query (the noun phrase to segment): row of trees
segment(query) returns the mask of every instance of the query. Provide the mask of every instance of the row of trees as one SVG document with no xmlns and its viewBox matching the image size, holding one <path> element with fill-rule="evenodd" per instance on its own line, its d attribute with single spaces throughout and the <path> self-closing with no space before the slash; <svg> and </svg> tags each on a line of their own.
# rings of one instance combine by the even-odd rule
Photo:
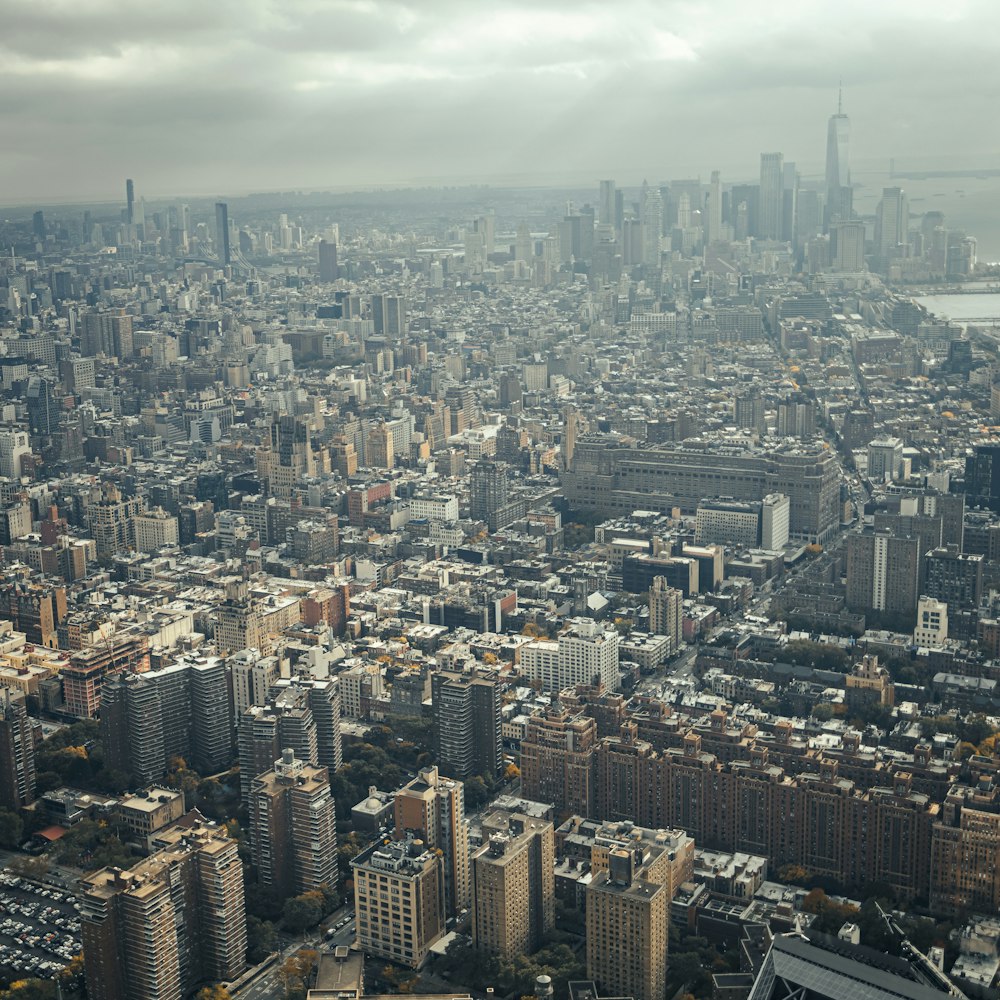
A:
<svg viewBox="0 0 1000 1000">
<path fill-rule="evenodd" d="M 973 714 L 962 717 L 948 715 L 920 718 L 921 735 L 927 740 L 939 733 L 946 733 L 956 736 L 961 743 L 971 745 L 975 752 L 991 757 L 996 753 L 999 733 L 983 714 Z"/>
<path fill-rule="evenodd" d="M 892 709 L 874 702 L 851 709 L 843 702 L 834 703 L 822 702 L 814 705 L 811 712 L 814 719 L 821 722 L 827 722 L 834 718 L 843 719 L 856 729 L 863 729 L 871 725 L 882 730 L 890 730 L 893 725 Z"/>
<path fill-rule="evenodd" d="M 784 645 L 776 648 L 772 657 L 762 650 L 760 656 L 805 667 L 841 672 L 846 672 L 849 665 L 849 657 L 846 651 L 836 645 L 802 639 L 791 641 Z"/>
</svg>

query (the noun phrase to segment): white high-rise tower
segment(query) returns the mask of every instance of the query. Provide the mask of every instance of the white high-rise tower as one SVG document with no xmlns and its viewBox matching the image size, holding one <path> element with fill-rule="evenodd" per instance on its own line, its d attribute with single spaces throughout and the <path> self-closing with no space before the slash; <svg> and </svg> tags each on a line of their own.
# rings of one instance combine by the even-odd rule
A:
<svg viewBox="0 0 1000 1000">
<path fill-rule="evenodd" d="M 827 225 L 839 219 L 849 218 L 851 214 L 851 184 L 849 162 L 850 123 L 847 115 L 842 112 L 842 101 L 838 96 L 838 112 L 830 117 L 828 123 L 826 161 L 826 194 L 827 200 L 826 211 Z"/>
</svg>

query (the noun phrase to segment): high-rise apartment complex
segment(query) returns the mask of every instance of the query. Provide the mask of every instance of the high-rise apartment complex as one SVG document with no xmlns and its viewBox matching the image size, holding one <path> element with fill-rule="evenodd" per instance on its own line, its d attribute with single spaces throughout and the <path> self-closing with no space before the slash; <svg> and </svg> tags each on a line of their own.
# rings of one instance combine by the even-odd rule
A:
<svg viewBox="0 0 1000 1000">
<path fill-rule="evenodd" d="M 277 656 L 262 656 L 257 648 L 249 648 L 233 654 L 228 658 L 227 662 L 232 678 L 234 714 L 238 722 L 245 711 L 254 705 L 264 705 L 269 692 L 280 676 L 280 662 Z"/>
<path fill-rule="evenodd" d="M 587 816 L 594 815 L 593 786 L 593 756 L 597 740 L 597 726 L 593 719 L 581 714 L 573 715 L 562 709 L 552 708 L 543 716 L 531 716 L 528 720 L 521 750 L 522 793 L 530 799 L 553 804 L 556 812 L 569 812 Z"/>
<path fill-rule="evenodd" d="M 755 431 L 762 436 L 766 430 L 766 402 L 759 389 L 753 388 L 738 394 L 734 397 L 734 420 L 737 427 Z"/>
<path fill-rule="evenodd" d="M 0 583 L 0 620 L 9 620 L 16 630 L 25 633 L 27 641 L 41 646 L 55 648 L 59 646 L 58 628 L 67 615 L 67 600 L 65 587 L 46 582 L 38 583 L 12 578 Z"/>
<path fill-rule="evenodd" d="M 226 585 L 226 598 L 218 607 L 214 637 L 217 650 L 223 655 L 252 648 L 258 649 L 262 655 L 267 656 L 274 651 L 277 634 L 301 620 L 301 604 L 298 598 L 290 595 L 281 597 L 252 594 L 244 581 L 231 580 Z"/>
<path fill-rule="evenodd" d="M 101 701 L 101 730 L 106 759 L 112 767 L 124 769 L 137 785 L 149 784 L 163 777 L 168 765 L 164 745 L 161 709 L 161 693 L 159 687 L 144 674 L 123 673 L 107 680 L 103 686 Z"/>
<path fill-rule="evenodd" d="M 883 269 L 889 260 L 902 254 L 909 238 L 909 204 L 905 192 L 900 187 L 888 187 L 883 190 L 883 194 L 876 211 L 875 240 L 875 252 Z"/>
<path fill-rule="evenodd" d="M 486 842 L 472 856 L 473 890 L 472 938 L 476 948 L 508 958 L 531 953 L 538 948 L 544 936 L 554 926 L 554 837 L 552 823 L 519 814 L 499 812 L 483 819 L 483 832 Z"/>
<path fill-rule="evenodd" d="M 148 784 L 163 777 L 174 758 L 183 758 L 205 773 L 213 773 L 228 766 L 232 759 L 233 721 L 225 663 L 221 658 L 191 655 L 155 671 L 118 673 L 103 683 L 101 710 L 101 731 L 108 763 L 132 777 L 137 784 Z"/>
<path fill-rule="evenodd" d="M 714 712 L 708 725 L 677 727 L 669 716 L 650 705 L 632 717 L 620 736 L 570 744 L 586 725 L 596 735 L 596 720 L 552 710 L 547 717 L 530 719 L 522 745 L 524 795 L 563 810 L 635 823 L 653 830 L 682 829 L 698 843 L 767 857 L 771 865 L 803 864 L 814 874 L 828 874 L 849 885 L 885 880 L 902 899 L 913 899 L 929 891 L 933 876 L 926 863 L 939 806 L 915 786 L 927 787 L 929 748 L 919 748 L 909 769 L 893 768 L 874 775 L 859 769 L 858 739 L 848 739 L 842 762 L 828 757 L 815 760 L 816 771 L 802 771 L 805 744 L 793 738 L 791 724 L 783 723 L 772 737 L 741 739 L 723 711 Z M 872 675 L 872 686 L 861 676 L 857 696 L 892 700 L 883 678 Z M 587 789 L 583 811 L 575 808 Z"/>
<path fill-rule="evenodd" d="M 254 779 L 249 799 L 250 827 L 253 856 L 260 882 L 282 898 L 318 889 L 323 886 L 336 887 L 338 875 L 335 810 L 327 769 L 315 767 L 296 758 L 293 751 L 285 749 L 271 770 Z"/>
<path fill-rule="evenodd" d="M 682 640 L 683 624 L 683 595 L 681 591 L 668 585 L 666 578 L 659 576 L 654 579 L 649 591 L 649 633 L 671 637 L 671 651 L 678 651 Z"/>
<path fill-rule="evenodd" d="M 873 482 L 895 481 L 903 478 L 903 452 L 904 442 L 899 438 L 889 437 L 872 440 L 868 446 L 868 478 Z"/>
<path fill-rule="evenodd" d="M 234 718 L 229 693 L 229 684 L 225 663 L 221 657 L 191 657 L 187 662 L 191 710 L 191 761 L 202 774 L 217 773 L 231 763 L 233 755 Z"/>
<path fill-rule="evenodd" d="M 482 673 L 464 674 L 440 670 L 434 672 L 431 679 L 432 706 L 438 755 L 441 766 L 447 773 L 461 779 L 481 775 L 496 778 L 502 770 L 501 713 L 500 690 L 496 676 Z"/>
<path fill-rule="evenodd" d="M 233 981 L 245 970 L 247 941 L 243 872 L 236 841 L 215 825 L 198 822 L 192 827 L 171 827 L 155 836 L 157 852 L 127 871 L 107 867 L 82 879 L 81 922 L 88 996 L 100 1000 L 181 1000 L 203 982 Z"/>
<path fill-rule="evenodd" d="M 969 506 L 984 506 L 994 511 L 1000 511 L 1000 444 L 992 443 L 973 446 L 972 453 L 965 458 L 965 493 Z"/>
<path fill-rule="evenodd" d="M 995 913 L 1000 897 L 1000 869 L 995 862 L 1000 850 L 1000 793 L 994 778 L 984 775 L 976 785 L 957 784 L 949 790 L 933 828 L 931 844 L 931 881 L 930 904 L 935 912 L 953 913 L 963 911 Z"/>
<path fill-rule="evenodd" d="M 830 228 L 833 251 L 833 270 L 837 272 L 857 273 L 865 270 L 865 224 L 861 221 L 840 221 L 832 224 Z"/>
<path fill-rule="evenodd" d="M 615 180 L 600 180 L 599 189 L 598 220 L 601 224 L 616 226 L 616 187 Z"/>
<path fill-rule="evenodd" d="M 32 374 L 29 378 L 26 391 L 29 428 L 32 434 L 43 436 L 54 435 L 59 427 L 59 402 L 57 398 L 57 386 L 54 380 L 38 374 Z"/>
<path fill-rule="evenodd" d="M 619 663 L 619 651 L 620 637 L 617 631 L 591 619 L 580 618 L 569 620 L 569 627 L 560 634 L 557 641 L 537 640 L 521 649 L 521 671 L 528 679 L 538 681 L 544 690 L 557 692 L 576 685 L 594 683 L 596 677 L 610 691 L 618 690 L 621 683 Z"/>
<path fill-rule="evenodd" d="M 384 421 L 380 421 L 369 430 L 365 444 L 366 465 L 371 468 L 390 469 L 395 466 L 394 438 L 388 426 Z"/>
<path fill-rule="evenodd" d="M 977 628 L 977 613 L 984 591 L 984 575 L 986 559 L 982 553 L 962 552 L 954 543 L 926 551 L 921 566 L 922 593 L 928 597 L 946 603 L 949 609 L 948 620 L 948 629 L 953 638 L 971 639 L 975 636 Z"/>
<path fill-rule="evenodd" d="M 337 678 L 316 678 L 302 675 L 277 680 L 269 694 L 271 706 L 281 706 L 286 697 L 296 698 L 296 691 L 304 694 L 315 725 L 316 737 L 316 757 L 308 762 L 328 768 L 332 775 L 343 763 L 340 727 L 341 709 L 339 682 Z"/>
<path fill-rule="evenodd" d="M 920 557 L 918 538 L 894 537 L 886 532 L 877 532 L 873 534 L 853 534 L 848 537 L 847 552 L 847 606 L 853 609 L 879 611 L 910 616 L 916 610 Z"/>
<path fill-rule="evenodd" d="M 339 277 L 338 250 L 336 242 L 323 239 L 318 246 L 319 280 L 325 283 L 331 283 L 337 281 Z"/>
<path fill-rule="evenodd" d="M 592 872 L 596 873 L 609 870 L 611 852 L 619 849 L 629 851 L 635 860 L 642 865 L 649 880 L 666 886 L 668 899 L 672 899 L 683 883 L 691 881 L 694 875 L 695 845 L 694 839 L 682 830 L 649 829 L 638 826 L 629 819 L 618 822 L 604 822 L 595 830 L 590 859 Z"/>
<path fill-rule="evenodd" d="M 90 504 L 87 510 L 91 532 L 95 540 L 99 559 L 109 559 L 116 554 L 136 549 L 136 535 L 135 518 L 143 510 L 143 502 L 139 497 L 124 497 L 117 487 L 110 483 L 105 483 L 103 487 L 103 495 L 100 501 Z"/>
<path fill-rule="evenodd" d="M 447 917 L 457 917 L 470 903 L 469 866 L 469 832 L 464 810 L 464 787 L 462 782 L 440 777 L 437 767 L 425 767 L 419 772 L 418 776 L 397 792 L 394 800 L 395 834 L 401 840 L 409 836 L 419 839 L 430 849 L 442 852 L 444 908 Z"/>
<path fill-rule="evenodd" d="M 663 204 L 661 195 L 658 187 L 651 187 L 644 182 L 641 198 L 642 250 L 642 261 L 645 265 L 653 267 L 658 266 L 660 261 L 660 242 L 663 225 Z"/>
<path fill-rule="evenodd" d="M 25 431 L 10 427 L 0 428 L 0 476 L 13 480 L 20 479 L 22 472 L 22 458 L 32 455 L 29 434 Z"/>
<path fill-rule="evenodd" d="M 178 545 L 178 519 L 159 507 L 149 511 L 140 512 L 134 519 L 137 550 L 144 553 L 153 554 L 165 547 Z"/>
<path fill-rule="evenodd" d="M 113 309 L 86 313 L 82 318 L 82 328 L 80 338 L 80 349 L 86 359 L 101 355 L 122 360 L 133 353 L 134 343 L 133 318 L 122 309 Z"/>
<path fill-rule="evenodd" d="M 384 293 L 372 295 L 372 318 L 374 323 L 376 335 L 383 336 L 396 340 L 403 337 L 406 332 L 406 300 L 404 296 Z"/>
<path fill-rule="evenodd" d="M 473 466 L 470 482 L 470 515 L 474 520 L 488 521 L 490 516 L 507 503 L 508 495 L 508 485 L 507 468 L 504 464 L 482 459 Z"/>
<path fill-rule="evenodd" d="M 308 423 L 302 418 L 287 414 L 273 416 L 270 428 L 270 447 L 261 447 L 257 453 L 258 474 L 266 479 L 271 494 L 280 497 L 290 497 L 293 487 L 305 476 L 312 475 L 316 472 L 315 458 L 311 444 Z"/>
<path fill-rule="evenodd" d="M 637 861 L 636 855 L 626 848 L 616 847 L 609 852 L 607 870 L 598 872 L 586 891 L 587 975 L 603 989 L 606 996 L 632 997 L 636 1000 L 663 1000 L 665 995 L 669 920 L 669 899 L 667 886 L 650 876 L 649 865 Z"/>
<path fill-rule="evenodd" d="M 724 237 L 722 220 L 723 216 L 723 192 L 720 172 L 716 170 L 712 172 L 710 180 L 706 234 L 706 240 L 710 242 L 722 240 Z"/>
<path fill-rule="evenodd" d="M 241 775 L 241 789 L 246 802 L 254 779 L 268 769 L 281 751 L 291 749 L 298 760 L 306 764 L 318 766 L 319 738 L 317 721 L 311 706 L 309 693 L 298 686 L 287 686 L 282 688 L 274 687 L 264 706 L 252 706 L 239 718 L 238 741 Z M 327 733 L 327 741 L 333 738 Z"/>
<path fill-rule="evenodd" d="M 33 725 L 27 714 L 24 692 L 5 687 L 0 690 L 0 807 L 16 812 L 34 802 L 36 773 Z"/>
</svg>

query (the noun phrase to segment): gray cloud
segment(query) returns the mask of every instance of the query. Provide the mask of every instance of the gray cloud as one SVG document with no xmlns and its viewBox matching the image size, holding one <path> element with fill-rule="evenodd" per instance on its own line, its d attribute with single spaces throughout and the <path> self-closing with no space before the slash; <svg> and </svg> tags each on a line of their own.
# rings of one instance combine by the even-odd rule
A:
<svg viewBox="0 0 1000 1000">
<path fill-rule="evenodd" d="M 465 0 L 181 0 L 145 5 L 99 0 L 6 0 L 0 43 L 0 128 L 9 141 L 0 150 L 0 199 L 116 196 L 126 173 L 148 194 L 237 192 L 251 189 L 522 177 L 551 182 L 612 174 L 628 182 L 723 169 L 730 176 L 753 175 L 760 150 L 781 149 L 805 170 L 821 168 L 826 116 L 833 108 L 838 77 L 844 77 L 856 161 L 963 155 L 980 163 L 1000 156 L 995 118 L 1000 7 L 988 0 L 938 2 L 761 0 L 576 2 L 553 0 L 470 3 Z"/>
</svg>

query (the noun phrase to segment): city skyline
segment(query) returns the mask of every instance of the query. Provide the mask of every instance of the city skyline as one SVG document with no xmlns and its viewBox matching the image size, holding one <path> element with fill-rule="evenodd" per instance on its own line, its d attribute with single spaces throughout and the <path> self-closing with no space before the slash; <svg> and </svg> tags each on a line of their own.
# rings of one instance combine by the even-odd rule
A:
<svg viewBox="0 0 1000 1000">
<path fill-rule="evenodd" d="M 1000 10 L 978 0 L 821 4 L 672 0 L 514 0 L 500 5 L 408 0 L 251 0 L 129 8 L 119 0 L 7 0 L 0 72 L 0 436 L 0 1000 L 262 1000 L 519 997 L 534 1000 L 855 1000 L 1000 998 L 1000 144 L 992 123 Z"/>
<path fill-rule="evenodd" d="M 225 5 L 160 13 L 126 10 L 116 3 L 82 5 L 68 15 L 53 5 L 16 4 L 8 16 L 1 81 L 10 99 L 0 113 L 7 133 L 19 137 L 0 157 L 0 187 L 9 203 L 50 199 L 111 200 L 125 173 L 150 196 L 295 188 L 320 189 L 523 179 L 524 183 L 588 176 L 686 175 L 695 170 L 750 177 L 759 151 L 780 150 L 807 175 L 824 175 L 823 121 L 836 110 L 838 81 L 844 80 L 844 110 L 852 119 L 852 164 L 926 157 L 931 134 L 937 155 L 959 156 L 980 166 L 1000 155 L 995 139 L 975 124 L 987 117 L 996 88 L 989 74 L 1000 13 L 975 0 L 945 11 L 929 4 L 839 7 L 835 16 L 808 9 L 728 5 L 705 12 L 685 4 L 572 5 L 550 0 L 542 5 L 509 5 L 485 18 L 449 3 L 281 6 L 263 2 L 233 11 Z M 923 70 L 960 53 L 962 75 Z"/>
</svg>

